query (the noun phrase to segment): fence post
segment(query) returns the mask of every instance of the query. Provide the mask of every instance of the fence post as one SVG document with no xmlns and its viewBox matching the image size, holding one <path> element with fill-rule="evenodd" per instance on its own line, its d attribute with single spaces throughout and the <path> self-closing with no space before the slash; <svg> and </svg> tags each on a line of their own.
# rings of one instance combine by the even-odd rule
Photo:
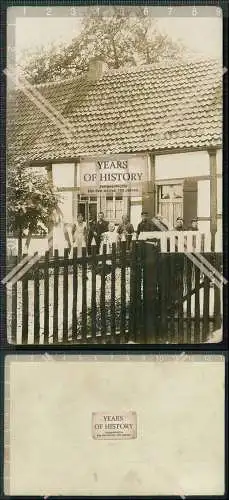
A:
<svg viewBox="0 0 229 500">
<path fill-rule="evenodd" d="M 143 312 L 144 287 L 143 276 L 143 246 L 144 242 L 140 240 L 141 241 L 136 241 L 136 310 L 135 314 L 136 322 L 136 334 L 139 338 L 135 340 L 141 340 L 144 335 Z"/>
<path fill-rule="evenodd" d="M 136 333 L 137 335 L 136 328 L 137 328 L 136 321 L 136 310 L 137 298 L 136 294 L 137 290 L 136 283 L 137 285 L 136 279 L 137 281 L 137 260 L 136 245 L 136 241 L 135 239 L 132 243 L 130 253 L 130 294 L 129 317 L 129 341 L 133 341 L 136 342 Z"/>
<path fill-rule="evenodd" d="M 203 342 L 205 342 L 210 332 L 209 331 L 209 318 L 210 290 L 210 281 L 208 276 L 204 275 L 203 292 L 203 324 L 201 340 Z"/>
<path fill-rule="evenodd" d="M 97 314 L 96 293 L 96 277 L 97 261 L 96 242 L 94 238 L 93 239 L 91 245 L 91 266 L 92 266 L 91 270 L 92 280 L 91 301 L 91 329 L 92 339 L 94 343 L 96 343 L 96 339 L 97 319 Z"/>
<path fill-rule="evenodd" d="M 111 339 L 112 343 L 115 343 L 116 326 L 115 315 L 115 284 L 116 264 L 116 245 L 114 242 L 112 245 L 112 250 L 111 271 Z"/>
<path fill-rule="evenodd" d="M 200 341 L 200 277 L 201 277 L 200 273 L 200 269 L 196 266 L 195 267 L 195 311 L 194 330 L 194 343 L 199 343 Z"/>
<path fill-rule="evenodd" d="M 217 330 L 221 327 L 221 304 L 220 289 L 215 283 L 214 286 L 214 329 Z M 222 261 L 222 254 L 214 253 L 213 256 L 213 266 L 218 270 L 220 270 L 220 265 Z"/>
<path fill-rule="evenodd" d="M 126 343 L 126 241 L 122 240 L 120 244 L 121 249 L 120 247 L 121 274 L 121 315 L 120 334 L 121 338 L 120 339 L 122 343 Z"/>
<path fill-rule="evenodd" d="M 164 342 L 166 334 L 168 338 L 168 310 L 167 297 L 169 277 L 169 260 L 172 256 L 168 253 L 160 253 L 159 257 L 157 261 L 158 273 L 158 280 L 159 290 L 155 293 L 159 293 L 158 302 L 159 324 L 158 333 L 163 341 Z M 152 324 L 153 324 L 156 318 L 152 320 Z M 155 269 L 151 271 L 155 274 Z"/>
<path fill-rule="evenodd" d="M 106 318 L 105 301 L 106 281 L 106 252 L 107 248 L 105 243 L 103 246 L 102 260 L 101 265 L 101 282 L 100 301 L 100 305 L 101 325 L 101 333 L 102 341 L 105 340 L 106 336 Z"/>
<path fill-rule="evenodd" d="M 11 308 L 12 314 L 11 333 L 11 342 L 15 344 L 17 343 L 17 280 L 10 288 L 11 297 L 12 301 Z M 18 261 L 18 257 L 17 256 L 13 259 L 12 259 L 14 263 L 14 266 L 16 266 Z"/>
<path fill-rule="evenodd" d="M 28 272 L 26 272 L 24 276 L 23 274 L 22 281 L 22 344 L 28 344 L 28 305 L 29 307 L 28 300 Z M 24 253 L 23 258 L 27 257 Z"/>
<path fill-rule="evenodd" d="M 82 298 L 82 321 L 81 336 L 83 340 L 86 340 L 87 336 L 87 264 L 86 247 L 82 247 Z"/>
<path fill-rule="evenodd" d="M 186 267 L 185 265 L 186 271 L 186 288 L 187 286 L 186 292 L 187 300 L 186 321 L 187 325 L 186 326 L 186 332 L 187 330 L 186 337 L 187 343 L 192 343 L 192 285 L 193 267 L 193 263 L 185 254 L 186 263 Z"/>
<path fill-rule="evenodd" d="M 68 257 L 69 251 L 66 247 L 64 250 L 64 258 L 63 279 L 63 342 L 67 342 L 68 340 Z"/>
<path fill-rule="evenodd" d="M 39 267 L 39 263 L 36 263 L 34 269 L 34 344 L 39 344 L 40 340 L 40 284 Z"/>
<path fill-rule="evenodd" d="M 78 283 L 78 266 L 77 257 L 78 251 L 77 247 L 74 247 L 73 250 L 73 288 L 72 309 L 72 340 L 73 342 L 77 340 L 77 303 Z"/>
<path fill-rule="evenodd" d="M 159 295 L 160 291 L 159 280 L 160 271 L 158 267 L 161 261 L 161 253 L 159 256 L 159 245 L 155 240 L 154 244 L 150 244 L 145 241 L 142 254 L 143 264 L 143 333 L 142 340 L 145 343 L 156 343 L 157 341 L 159 313 Z"/>
<path fill-rule="evenodd" d="M 184 287 L 184 252 L 182 253 L 178 253 L 177 257 L 178 259 L 178 284 L 177 282 L 178 290 L 178 343 L 184 343 L 184 316 L 183 312 L 184 303 L 183 305 Z"/>
<path fill-rule="evenodd" d="M 176 265 L 177 253 L 173 252 L 167 254 L 169 269 L 170 284 L 168 292 L 169 294 L 168 318 L 169 319 L 168 342 L 170 343 L 174 343 L 177 336 L 177 325 L 176 310 L 177 296 L 176 277 L 177 279 Z M 177 341 L 178 343 L 178 338 Z"/>
<path fill-rule="evenodd" d="M 59 254 L 58 249 L 54 249 L 54 280 L 53 301 L 53 343 L 57 343 L 58 341 L 58 316 L 59 296 Z"/>
<path fill-rule="evenodd" d="M 49 341 L 49 250 L 45 252 L 44 273 L 44 343 L 48 343 Z"/>
</svg>

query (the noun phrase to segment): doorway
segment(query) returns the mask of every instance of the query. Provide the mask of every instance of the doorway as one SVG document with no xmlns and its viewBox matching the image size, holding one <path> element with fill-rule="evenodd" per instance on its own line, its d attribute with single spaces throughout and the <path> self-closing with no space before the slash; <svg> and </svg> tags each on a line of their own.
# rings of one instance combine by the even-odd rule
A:
<svg viewBox="0 0 229 500">
<path fill-rule="evenodd" d="M 77 213 L 82 215 L 84 219 L 84 220 L 87 224 L 92 220 L 97 220 L 97 197 L 78 195 L 78 208 Z"/>
</svg>

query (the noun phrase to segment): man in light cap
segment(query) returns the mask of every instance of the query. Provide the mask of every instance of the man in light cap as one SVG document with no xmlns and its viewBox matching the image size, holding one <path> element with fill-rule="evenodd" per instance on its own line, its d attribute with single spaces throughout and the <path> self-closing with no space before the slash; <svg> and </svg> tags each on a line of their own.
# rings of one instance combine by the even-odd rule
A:
<svg viewBox="0 0 229 500">
<path fill-rule="evenodd" d="M 191 225 L 189 229 L 192 231 L 198 231 L 198 221 L 197 217 L 194 217 L 191 221 Z"/>
<path fill-rule="evenodd" d="M 174 229 L 176 231 L 184 231 L 184 222 L 182 217 L 177 217 L 176 222 Z"/>
</svg>

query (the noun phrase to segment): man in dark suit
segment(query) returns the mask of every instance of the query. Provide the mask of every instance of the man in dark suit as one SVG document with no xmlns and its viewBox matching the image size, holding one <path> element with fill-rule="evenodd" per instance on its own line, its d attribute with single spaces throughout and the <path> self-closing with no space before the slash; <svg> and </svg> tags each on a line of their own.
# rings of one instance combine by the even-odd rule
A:
<svg viewBox="0 0 229 500">
<path fill-rule="evenodd" d="M 96 224 L 97 224 L 95 219 L 90 219 L 88 225 L 88 236 L 87 241 L 88 255 L 91 255 L 92 253 L 92 249 L 91 247 L 93 238 L 95 238 Z"/>
<path fill-rule="evenodd" d="M 140 233 L 144 232 L 148 232 L 161 231 L 168 230 L 168 226 L 165 223 L 163 219 L 159 214 L 156 216 L 151 220 L 149 218 L 148 212 L 144 211 L 143 211 L 141 215 L 142 216 L 142 220 L 138 225 L 136 234 L 138 239 Z"/>
<path fill-rule="evenodd" d="M 140 223 L 138 224 L 136 234 L 137 240 L 141 232 L 147 232 L 154 231 L 154 223 L 149 219 L 149 215 L 148 212 L 144 211 L 141 214 L 142 219 Z"/>
</svg>

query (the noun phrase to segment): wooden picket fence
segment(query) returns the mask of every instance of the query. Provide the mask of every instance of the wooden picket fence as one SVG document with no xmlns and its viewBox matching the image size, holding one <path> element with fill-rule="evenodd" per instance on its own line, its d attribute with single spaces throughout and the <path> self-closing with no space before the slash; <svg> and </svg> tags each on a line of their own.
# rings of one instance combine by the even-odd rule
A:
<svg viewBox="0 0 229 500">
<path fill-rule="evenodd" d="M 157 231 L 159 232 L 145 232 L 140 234 L 139 239 L 141 241 L 155 238 L 160 240 L 160 247 L 162 252 L 186 251 L 195 252 L 212 252 L 210 251 L 222 252 L 222 233 L 219 231 L 215 234 L 214 241 L 210 232 L 192 231 L 167 231 L 163 232 Z M 32 255 L 36 252 L 43 256 L 49 249 L 49 243 L 48 238 L 34 237 L 31 241 L 30 246 L 26 253 Z M 11 237 L 7 239 L 8 247 L 8 255 L 17 255 L 18 253 L 17 246 L 18 248 L 18 243 L 16 239 Z M 63 241 L 59 242 L 54 237 L 53 248 L 59 250 L 59 255 L 64 255 Z M 25 238 L 23 241 L 23 248 L 25 248 Z M 134 232 L 133 239 L 136 239 L 136 235 Z M 63 240 L 64 242 L 64 235 Z"/>
<path fill-rule="evenodd" d="M 105 245 L 101 255 L 96 255 L 95 245 L 92 249 L 92 255 L 88 256 L 84 247 L 82 251 L 82 256 L 78 256 L 76 247 L 71 257 L 67 248 L 62 258 L 56 249 L 52 257 L 48 251 L 16 282 L 8 288 L 7 296 L 8 318 L 8 338 L 11 343 L 24 344 L 122 344 L 131 341 L 139 343 L 195 343 L 204 342 L 209 334 L 221 326 L 222 316 L 222 302 L 221 291 L 189 258 L 187 253 L 177 251 L 161 253 L 159 246 L 145 241 L 132 241 L 131 250 L 127 251 L 126 242 L 122 241 L 118 246 L 112 244 L 112 250 L 109 254 Z M 222 267 L 222 253 L 205 253 L 205 258 L 220 271 Z M 8 272 L 17 264 L 17 257 L 11 257 L 8 262 Z"/>
<path fill-rule="evenodd" d="M 182 252 L 186 251 L 189 252 L 195 252 L 208 253 L 213 250 L 216 252 L 222 252 L 222 233 L 218 230 L 213 239 L 212 233 L 208 232 L 192 231 L 165 231 L 159 232 L 147 232 L 141 233 L 139 239 L 143 241 L 149 240 L 156 239 L 160 241 L 160 246 L 161 252 L 165 253 Z"/>
</svg>

